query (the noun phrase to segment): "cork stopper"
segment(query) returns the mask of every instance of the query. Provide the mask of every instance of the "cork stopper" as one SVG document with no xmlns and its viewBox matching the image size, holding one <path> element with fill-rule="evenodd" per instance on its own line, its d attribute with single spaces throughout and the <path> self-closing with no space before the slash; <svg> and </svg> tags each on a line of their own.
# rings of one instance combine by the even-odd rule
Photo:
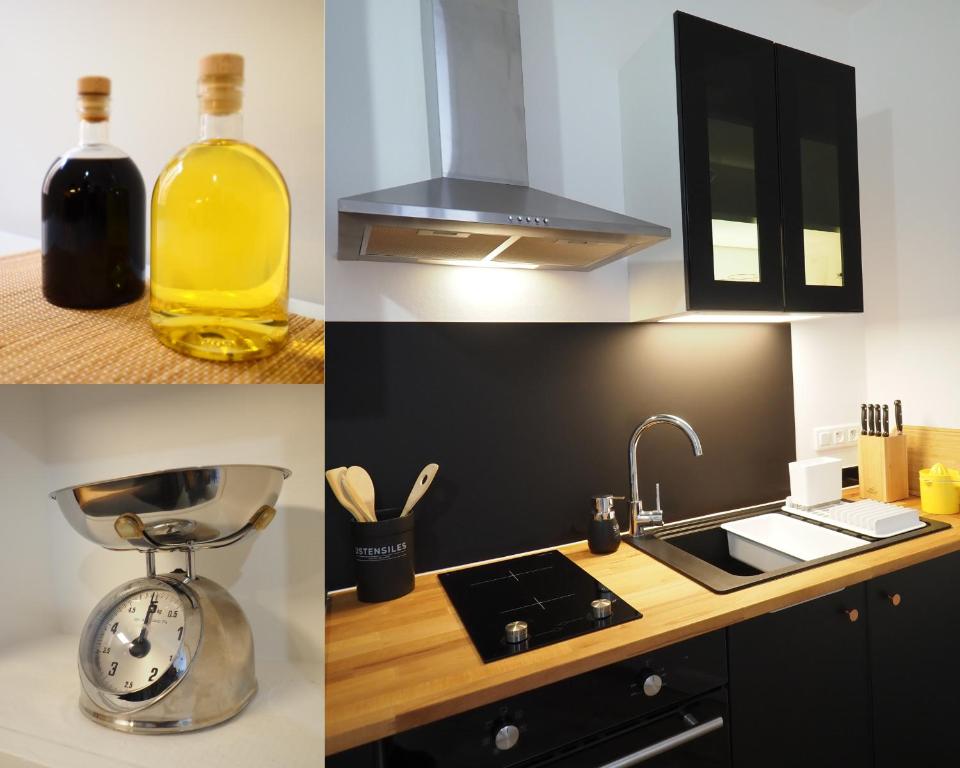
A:
<svg viewBox="0 0 960 768">
<path fill-rule="evenodd" d="M 77 82 L 78 104 L 78 112 L 81 119 L 90 122 L 101 122 L 109 119 L 109 104 L 111 89 L 111 82 L 109 78 L 101 76 L 84 76 L 79 78 Z"/>
<path fill-rule="evenodd" d="M 199 63 L 199 72 L 198 89 L 201 105 L 201 111 L 208 114 L 223 115 L 239 112 L 242 106 L 242 91 L 244 68 L 244 60 L 241 55 L 230 53 L 217 53 L 203 57 Z"/>
</svg>

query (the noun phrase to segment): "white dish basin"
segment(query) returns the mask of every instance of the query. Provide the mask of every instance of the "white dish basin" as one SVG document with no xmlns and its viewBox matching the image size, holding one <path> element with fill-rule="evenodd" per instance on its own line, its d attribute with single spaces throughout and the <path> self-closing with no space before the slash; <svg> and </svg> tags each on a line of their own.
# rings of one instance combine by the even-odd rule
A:
<svg viewBox="0 0 960 768">
<path fill-rule="evenodd" d="M 831 530 L 778 513 L 770 513 L 721 524 L 721 528 L 726 531 L 730 556 L 762 571 L 769 571 L 833 555 L 862 546 L 869 543 L 861 539 Z"/>
</svg>

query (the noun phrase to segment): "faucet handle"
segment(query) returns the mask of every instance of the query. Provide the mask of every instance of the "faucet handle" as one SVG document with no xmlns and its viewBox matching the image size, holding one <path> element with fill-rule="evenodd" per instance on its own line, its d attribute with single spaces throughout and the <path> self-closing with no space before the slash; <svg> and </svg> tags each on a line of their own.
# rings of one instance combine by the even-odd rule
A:
<svg viewBox="0 0 960 768">
<path fill-rule="evenodd" d="M 647 512 L 643 508 L 642 500 L 639 501 L 635 514 L 636 525 L 640 525 L 640 533 L 643 533 L 643 525 L 652 525 L 659 526 L 663 524 L 663 512 L 661 506 L 660 484 L 656 483 L 656 508 Z"/>
</svg>

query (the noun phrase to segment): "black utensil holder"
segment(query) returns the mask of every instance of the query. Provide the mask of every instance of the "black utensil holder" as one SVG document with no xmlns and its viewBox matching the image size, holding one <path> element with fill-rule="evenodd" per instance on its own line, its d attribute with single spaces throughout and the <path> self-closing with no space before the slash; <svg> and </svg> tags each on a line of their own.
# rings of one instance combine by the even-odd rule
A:
<svg viewBox="0 0 960 768">
<path fill-rule="evenodd" d="M 362 602 L 381 602 L 395 599 L 411 592 L 414 587 L 414 512 L 404 516 L 371 523 L 352 522 L 355 572 L 357 583 L 357 598 Z M 380 510 L 377 515 L 389 514 L 391 510 Z"/>
</svg>

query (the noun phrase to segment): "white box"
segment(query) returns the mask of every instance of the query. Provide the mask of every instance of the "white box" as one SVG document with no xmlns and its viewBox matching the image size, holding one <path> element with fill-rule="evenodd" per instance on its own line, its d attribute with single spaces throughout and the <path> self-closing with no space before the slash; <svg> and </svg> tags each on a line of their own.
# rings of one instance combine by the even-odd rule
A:
<svg viewBox="0 0 960 768">
<path fill-rule="evenodd" d="M 842 463 L 840 459 L 831 457 L 823 457 L 792 462 L 788 464 L 792 504 L 804 507 L 810 507 L 839 500 L 842 495 Z"/>
</svg>

